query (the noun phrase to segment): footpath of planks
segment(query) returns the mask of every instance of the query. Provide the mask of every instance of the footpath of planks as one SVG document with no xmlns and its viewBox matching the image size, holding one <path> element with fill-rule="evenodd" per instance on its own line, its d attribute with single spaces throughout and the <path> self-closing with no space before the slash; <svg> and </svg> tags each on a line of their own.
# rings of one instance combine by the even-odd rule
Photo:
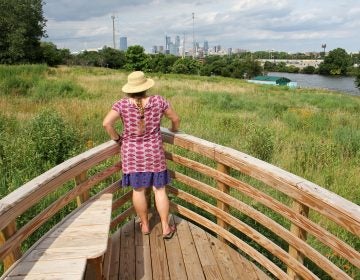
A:
<svg viewBox="0 0 360 280">
<path fill-rule="evenodd" d="M 199 280 L 204 279 L 228 280 L 235 279 L 244 279 L 249 280 L 256 279 L 261 280 L 270 279 L 265 273 L 234 250 L 197 226 L 185 220 L 173 215 L 171 221 L 177 224 L 177 232 L 171 240 L 163 240 L 161 226 L 158 215 L 155 214 L 151 216 L 150 222 L 152 229 L 151 234 L 146 236 L 141 233 L 138 223 L 133 219 L 126 224 L 112 235 L 111 244 L 105 258 L 105 268 L 107 279 L 195 279 Z"/>
<path fill-rule="evenodd" d="M 62 221 L 54 228 L 33 245 L 22 258 L 17 261 L 0 279 L 9 280 L 29 279 L 30 280 L 65 279 L 70 280 L 83 279 L 84 277 L 87 264 L 90 265 L 95 273 L 94 279 L 102 279 L 102 269 L 103 257 L 107 249 L 111 218 L 112 200 L 112 194 L 104 194 L 99 197 L 88 201 Z"/>
</svg>

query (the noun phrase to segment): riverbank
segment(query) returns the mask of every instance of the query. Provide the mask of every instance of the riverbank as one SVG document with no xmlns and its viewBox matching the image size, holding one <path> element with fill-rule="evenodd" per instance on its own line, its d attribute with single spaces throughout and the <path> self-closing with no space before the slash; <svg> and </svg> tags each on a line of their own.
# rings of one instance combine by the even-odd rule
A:
<svg viewBox="0 0 360 280">
<path fill-rule="evenodd" d="M 355 77 L 346 77 L 330 76 L 326 76 L 315 74 L 303 74 L 279 72 L 268 72 L 268 75 L 286 77 L 292 81 L 297 82 L 298 87 L 302 88 L 325 89 L 333 91 L 336 91 L 352 95 L 360 95 L 360 90 L 355 87 Z"/>
</svg>

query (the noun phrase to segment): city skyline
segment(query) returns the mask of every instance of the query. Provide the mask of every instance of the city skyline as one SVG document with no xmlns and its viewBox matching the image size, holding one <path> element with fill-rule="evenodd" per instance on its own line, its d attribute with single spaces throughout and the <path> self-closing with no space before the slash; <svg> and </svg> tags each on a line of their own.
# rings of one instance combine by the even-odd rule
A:
<svg viewBox="0 0 360 280">
<path fill-rule="evenodd" d="M 148 53 L 154 45 L 164 45 L 164 36 L 186 36 L 186 49 L 190 49 L 193 39 L 198 42 L 208 41 L 210 46 L 220 45 L 224 48 L 245 49 L 250 51 L 269 50 L 292 52 L 321 52 L 323 43 L 327 45 L 327 51 L 340 47 L 349 52 L 360 52 L 360 40 L 358 34 L 360 26 L 360 8 L 356 0 L 347 0 L 340 3 L 334 3 L 330 1 L 316 1 L 266 0 L 256 1 L 242 0 L 238 1 L 226 0 L 221 2 L 210 0 L 193 1 L 135 0 L 117 1 L 113 0 L 88 2 L 83 0 L 72 2 L 68 0 L 48 1 L 44 6 L 44 15 L 47 19 L 47 32 L 48 36 L 45 40 L 53 42 L 60 48 L 67 48 L 74 52 L 85 49 L 100 48 L 104 46 L 113 46 L 113 30 L 111 17 L 115 16 L 115 34 L 118 49 L 120 37 L 127 37 L 127 45 L 142 45 Z"/>
</svg>

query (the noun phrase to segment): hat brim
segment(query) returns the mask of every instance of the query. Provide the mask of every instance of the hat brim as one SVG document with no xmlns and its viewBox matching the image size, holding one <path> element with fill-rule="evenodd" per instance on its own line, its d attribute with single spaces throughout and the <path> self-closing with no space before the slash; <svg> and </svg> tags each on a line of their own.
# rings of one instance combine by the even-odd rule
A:
<svg viewBox="0 0 360 280">
<path fill-rule="evenodd" d="M 122 91 L 125 93 L 136 93 L 145 91 L 149 89 L 154 86 L 155 83 L 153 79 L 147 78 L 147 80 L 146 82 L 142 84 L 137 86 L 126 84 L 122 87 Z"/>
</svg>

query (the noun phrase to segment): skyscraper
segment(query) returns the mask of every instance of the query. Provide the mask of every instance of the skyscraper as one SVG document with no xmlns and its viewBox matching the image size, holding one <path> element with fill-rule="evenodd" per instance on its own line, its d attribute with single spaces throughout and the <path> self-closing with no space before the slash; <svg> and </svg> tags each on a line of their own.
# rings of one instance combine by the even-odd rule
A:
<svg viewBox="0 0 360 280">
<path fill-rule="evenodd" d="M 120 37 L 120 50 L 122 51 L 126 51 L 127 49 L 127 37 Z"/>
</svg>

